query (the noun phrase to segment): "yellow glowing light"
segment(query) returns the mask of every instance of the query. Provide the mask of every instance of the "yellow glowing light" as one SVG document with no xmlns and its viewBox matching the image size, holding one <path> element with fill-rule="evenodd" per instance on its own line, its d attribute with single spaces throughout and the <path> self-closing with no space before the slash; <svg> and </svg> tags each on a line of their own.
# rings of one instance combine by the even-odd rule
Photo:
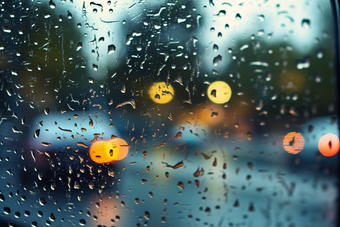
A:
<svg viewBox="0 0 340 227">
<path fill-rule="evenodd" d="M 160 104 L 164 104 L 169 102 L 173 99 L 174 95 L 174 91 L 173 87 L 169 84 L 167 84 L 164 82 L 156 82 L 158 83 L 154 83 L 149 90 L 149 94 L 151 99 L 156 103 Z"/>
<path fill-rule="evenodd" d="M 125 140 L 118 138 L 110 140 L 106 143 L 108 143 L 108 147 L 110 154 L 111 157 L 116 161 L 124 159 L 127 155 L 128 154 L 129 146 Z"/>
<path fill-rule="evenodd" d="M 117 138 L 107 141 L 98 141 L 92 144 L 89 151 L 90 158 L 95 162 L 100 164 L 105 163 L 107 163 L 124 159 L 128 153 L 128 145 L 125 140 Z"/>
<path fill-rule="evenodd" d="M 284 137 L 283 144 L 284 149 L 289 153 L 294 154 L 296 154 L 300 152 L 304 147 L 304 140 L 303 136 L 299 133 L 294 132 L 290 132 Z"/>
<path fill-rule="evenodd" d="M 333 156 L 338 153 L 339 149 L 339 137 L 334 134 L 330 133 L 321 137 L 318 144 L 318 148 L 321 153 L 325 156 L 330 157 L 328 156 Z"/>
<path fill-rule="evenodd" d="M 230 86 L 226 83 L 222 81 L 216 81 L 212 83 L 211 83 L 207 91 L 208 98 L 213 102 L 217 104 L 223 104 L 229 101 L 231 97 L 232 92 Z"/>
</svg>

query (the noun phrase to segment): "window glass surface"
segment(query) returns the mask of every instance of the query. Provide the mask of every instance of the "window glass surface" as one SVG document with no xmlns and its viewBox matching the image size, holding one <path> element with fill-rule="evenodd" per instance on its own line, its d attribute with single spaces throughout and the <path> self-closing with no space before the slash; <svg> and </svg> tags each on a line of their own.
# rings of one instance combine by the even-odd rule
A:
<svg viewBox="0 0 340 227">
<path fill-rule="evenodd" d="M 337 90 L 336 34 L 333 7 L 330 1 L 233 1 L 162 1 L 151 0 L 127 1 L 29 0 L 15 1 L 0 1 L 0 226 L 181 226 L 280 227 L 319 226 L 332 227 L 337 225 L 338 203 L 338 168 L 339 132 Z"/>
</svg>

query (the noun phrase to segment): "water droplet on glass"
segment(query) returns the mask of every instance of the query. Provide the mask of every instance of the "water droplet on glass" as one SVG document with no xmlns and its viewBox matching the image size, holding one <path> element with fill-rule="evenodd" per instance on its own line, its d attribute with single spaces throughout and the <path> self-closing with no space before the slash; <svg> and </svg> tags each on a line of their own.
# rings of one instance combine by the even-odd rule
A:
<svg viewBox="0 0 340 227">
<path fill-rule="evenodd" d="M 88 185 L 90 189 L 93 189 L 94 188 L 94 184 L 91 180 L 91 183 L 90 181 Z"/>
<path fill-rule="evenodd" d="M 104 42 L 105 38 L 104 37 L 100 37 L 98 41 L 98 43 L 100 43 Z"/>
<path fill-rule="evenodd" d="M 39 204 L 43 206 L 47 204 L 47 203 L 44 197 L 40 197 L 42 198 L 39 198 Z"/>
<path fill-rule="evenodd" d="M 249 161 L 247 165 L 250 170 L 254 169 L 253 168 L 253 164 L 250 162 Z"/>
<path fill-rule="evenodd" d="M 82 49 L 82 42 L 78 42 L 76 49 L 76 51 L 80 51 L 78 50 Z"/>
<path fill-rule="evenodd" d="M 321 82 L 321 78 L 320 74 L 316 74 L 314 77 L 316 83 L 320 83 Z"/>
<path fill-rule="evenodd" d="M 266 80 L 267 81 L 271 81 L 272 77 L 272 73 L 267 73 Z"/>
<path fill-rule="evenodd" d="M 182 132 L 178 132 L 175 137 L 176 139 L 181 138 L 182 134 Z"/>
<path fill-rule="evenodd" d="M 220 17 L 222 16 L 225 16 L 226 15 L 226 11 L 224 10 L 220 10 L 218 14 L 216 15 Z"/>
<path fill-rule="evenodd" d="M 150 213 L 147 211 L 145 211 L 144 214 L 145 219 L 149 220 L 150 218 Z"/>
<path fill-rule="evenodd" d="M 83 226 L 86 225 L 86 221 L 84 219 L 80 219 L 79 221 L 79 225 Z"/>
<path fill-rule="evenodd" d="M 177 21 L 178 23 L 182 23 L 186 21 L 186 18 L 178 17 Z"/>
<path fill-rule="evenodd" d="M 218 51 L 219 48 L 218 45 L 214 44 L 213 47 L 213 49 L 215 52 Z"/>
<path fill-rule="evenodd" d="M 11 210 L 9 207 L 4 207 L 3 210 L 4 214 L 8 214 L 6 215 L 10 214 Z"/>
<path fill-rule="evenodd" d="M 7 25 L 3 25 L 3 31 L 7 33 L 11 33 L 11 26 Z"/>
<path fill-rule="evenodd" d="M 126 87 L 124 83 L 121 88 L 121 93 L 125 93 L 126 91 Z"/>
<path fill-rule="evenodd" d="M 305 30 L 309 30 L 311 25 L 310 24 L 310 20 L 308 19 L 303 19 L 301 24 L 302 26 Z"/>
<path fill-rule="evenodd" d="M 178 182 L 177 186 L 181 189 L 184 189 L 184 184 L 182 182 Z"/>
<path fill-rule="evenodd" d="M 216 56 L 213 60 L 213 65 L 216 66 L 217 66 L 218 62 L 220 62 L 222 60 L 222 56 L 220 55 Z"/>
<path fill-rule="evenodd" d="M 236 20 L 240 21 L 242 18 L 240 14 L 238 12 L 235 17 L 236 19 Z"/>
<path fill-rule="evenodd" d="M 264 103 L 263 105 L 263 100 L 261 99 L 258 104 L 256 108 L 257 111 L 260 111 L 263 107 Z"/>
<path fill-rule="evenodd" d="M 247 139 L 250 140 L 252 139 L 252 133 L 251 132 L 247 132 L 246 136 L 247 134 Z"/>
<path fill-rule="evenodd" d="M 116 48 L 115 45 L 112 44 L 108 46 L 108 50 L 107 54 L 111 54 L 115 52 Z"/>
<path fill-rule="evenodd" d="M 323 50 L 318 50 L 317 53 L 317 55 L 316 55 L 318 59 L 324 58 L 323 57 Z"/>
<path fill-rule="evenodd" d="M 56 7 L 55 3 L 51 0 L 49 2 L 49 6 L 51 9 L 55 9 Z"/>
<path fill-rule="evenodd" d="M 263 22 L 265 20 L 265 16 L 263 15 L 259 15 L 258 17 L 261 22 Z"/>
<path fill-rule="evenodd" d="M 52 189 L 50 190 L 55 190 L 56 188 L 56 184 L 57 183 L 53 182 L 50 187 Z"/>
</svg>

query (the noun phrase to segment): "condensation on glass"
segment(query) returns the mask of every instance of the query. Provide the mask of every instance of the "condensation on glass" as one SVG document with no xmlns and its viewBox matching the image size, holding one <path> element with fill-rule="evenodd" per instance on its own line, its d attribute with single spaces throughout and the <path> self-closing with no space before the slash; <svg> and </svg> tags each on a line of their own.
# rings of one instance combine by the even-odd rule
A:
<svg viewBox="0 0 340 227">
<path fill-rule="evenodd" d="M 331 2 L 319 1 L 116 1 L 36 0 L 4 1 L 0 1 L 0 107 L 0 223 L 6 226 L 233 226 L 321 226 L 330 227 L 336 225 L 338 185 L 337 179 L 339 139 L 336 94 L 335 30 Z"/>
</svg>

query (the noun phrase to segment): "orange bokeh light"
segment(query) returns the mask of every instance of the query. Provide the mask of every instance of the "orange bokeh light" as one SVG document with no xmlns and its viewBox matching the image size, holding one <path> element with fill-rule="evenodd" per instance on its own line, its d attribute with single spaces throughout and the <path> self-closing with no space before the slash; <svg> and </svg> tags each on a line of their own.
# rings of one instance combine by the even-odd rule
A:
<svg viewBox="0 0 340 227">
<path fill-rule="evenodd" d="M 294 132 L 290 132 L 284 137 L 283 142 L 283 146 L 284 148 L 288 153 L 295 154 L 299 153 L 304 147 L 304 140 L 303 136 L 299 133 Z"/>
<path fill-rule="evenodd" d="M 325 156 L 330 157 L 328 156 L 333 156 L 338 153 L 339 149 L 339 137 L 334 134 L 330 133 L 321 137 L 318 144 L 318 148 L 321 153 Z"/>
<path fill-rule="evenodd" d="M 115 138 L 115 139 L 110 140 L 106 143 L 108 143 L 108 147 L 111 152 L 112 149 L 112 158 L 116 161 L 124 159 L 127 156 L 128 152 L 129 146 L 125 140 L 119 138 Z"/>
<path fill-rule="evenodd" d="M 127 156 L 128 152 L 128 148 L 129 148 L 127 143 L 124 139 L 117 138 L 107 141 L 98 141 L 92 144 L 89 151 L 90 158 L 95 162 L 100 164 L 105 163 L 122 160 L 123 159 Z"/>
</svg>

